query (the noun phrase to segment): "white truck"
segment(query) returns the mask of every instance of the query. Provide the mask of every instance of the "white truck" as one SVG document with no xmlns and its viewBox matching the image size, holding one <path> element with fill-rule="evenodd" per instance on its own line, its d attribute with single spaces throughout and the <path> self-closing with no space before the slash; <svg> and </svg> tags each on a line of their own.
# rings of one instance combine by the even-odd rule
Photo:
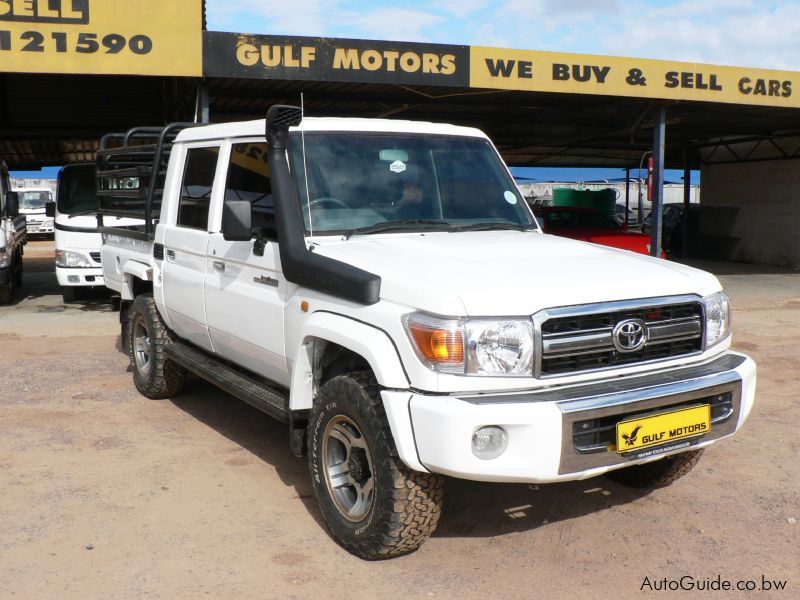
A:
<svg viewBox="0 0 800 600">
<path fill-rule="evenodd" d="M 54 206 L 53 193 L 49 188 L 18 188 L 14 190 L 18 195 L 19 201 L 20 213 L 26 216 L 27 233 L 30 235 L 42 235 L 46 236 L 54 234 L 54 221 L 51 207 Z"/>
<path fill-rule="evenodd" d="M 491 141 L 477 129 L 427 123 L 362 119 L 305 118 L 293 107 L 274 106 L 265 120 L 166 130 L 151 146 L 127 144 L 99 151 L 98 179 L 101 215 L 132 216 L 133 193 L 124 192 L 126 178 L 150 175 L 143 227 L 105 228 L 102 261 L 106 284 L 122 296 L 122 338 L 130 356 L 135 386 L 149 399 L 179 394 L 188 370 L 288 424 L 290 448 L 299 456 L 307 455 L 315 498 L 333 537 L 350 552 L 365 559 L 389 558 L 415 550 L 435 529 L 443 501 L 443 476 L 490 482 L 547 483 L 605 475 L 632 486 L 664 486 L 688 471 L 709 445 L 738 431 L 754 402 L 756 371 L 753 360 L 730 350 L 730 304 L 715 276 L 668 261 L 543 234 Z M 134 167 L 136 154 L 148 151 L 153 160 Z"/>
<path fill-rule="evenodd" d="M 23 278 L 23 258 L 24 246 L 27 240 L 26 223 L 26 215 L 20 214 L 19 205 L 19 198 L 16 192 L 11 189 L 8 169 L 5 162 L 0 162 L 0 304 L 7 304 L 11 302 L 16 288 L 21 287 Z"/>
<path fill-rule="evenodd" d="M 95 163 L 76 163 L 65 166 L 59 174 L 55 205 L 48 206 L 48 216 L 53 216 L 55 223 L 55 271 L 64 302 L 73 302 L 82 290 L 105 287 L 101 262 L 101 253 L 102 237 L 98 229 Z M 109 226 L 125 226 L 141 223 L 137 220 L 106 217 L 105 224 Z"/>
</svg>

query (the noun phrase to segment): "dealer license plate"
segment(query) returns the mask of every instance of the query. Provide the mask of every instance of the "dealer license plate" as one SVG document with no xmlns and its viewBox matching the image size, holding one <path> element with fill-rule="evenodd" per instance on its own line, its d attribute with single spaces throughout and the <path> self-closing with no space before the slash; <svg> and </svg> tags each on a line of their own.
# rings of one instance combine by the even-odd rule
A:
<svg viewBox="0 0 800 600">
<path fill-rule="evenodd" d="M 647 417 L 627 420 L 618 423 L 616 428 L 617 448 L 618 453 L 626 453 L 641 450 L 648 447 L 669 444 L 676 441 L 699 436 L 708 433 L 711 429 L 709 404 L 676 410 Z"/>
</svg>

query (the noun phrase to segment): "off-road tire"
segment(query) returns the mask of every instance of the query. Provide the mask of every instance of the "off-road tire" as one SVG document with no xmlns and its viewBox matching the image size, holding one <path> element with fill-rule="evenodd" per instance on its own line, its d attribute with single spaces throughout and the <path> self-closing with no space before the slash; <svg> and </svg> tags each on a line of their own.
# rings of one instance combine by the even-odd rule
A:
<svg viewBox="0 0 800 600">
<path fill-rule="evenodd" d="M 334 539 L 349 552 L 363 559 L 378 560 L 399 556 L 415 551 L 434 531 L 440 517 L 444 494 L 444 480 L 440 475 L 413 471 L 400 460 L 393 440 L 375 378 L 371 372 L 354 372 L 332 378 L 323 385 L 311 413 L 308 432 L 309 465 L 314 493 L 325 521 Z M 361 520 L 354 522 L 343 516 L 329 490 L 323 457 L 324 439 L 328 425 L 342 418 L 347 419 L 357 427 L 369 451 L 374 481 L 371 506 Z"/>
<path fill-rule="evenodd" d="M 76 301 L 76 288 L 72 286 L 62 286 L 61 289 L 63 303 L 70 303 Z"/>
<path fill-rule="evenodd" d="M 20 250 L 17 255 L 17 268 L 14 277 L 14 282 L 15 286 L 21 288 L 23 284 L 24 267 L 22 251 Z"/>
<path fill-rule="evenodd" d="M 704 449 L 698 449 L 677 454 L 652 462 L 612 471 L 607 474 L 609 478 L 625 486 L 642 489 L 665 487 L 684 476 L 696 465 L 703 453 Z"/>
<path fill-rule="evenodd" d="M 141 394 L 150 399 L 161 399 L 173 397 L 181 391 L 185 382 L 186 373 L 185 369 L 169 359 L 166 354 L 166 346 L 172 342 L 172 336 L 158 314 L 155 302 L 151 294 L 142 294 L 135 299 L 130 310 L 130 334 L 128 338 L 128 353 L 130 358 L 135 386 Z M 147 368 L 143 370 L 141 357 L 137 358 L 138 351 L 136 333 L 147 333 L 142 338 L 143 345 L 141 349 L 147 353 Z"/>
</svg>

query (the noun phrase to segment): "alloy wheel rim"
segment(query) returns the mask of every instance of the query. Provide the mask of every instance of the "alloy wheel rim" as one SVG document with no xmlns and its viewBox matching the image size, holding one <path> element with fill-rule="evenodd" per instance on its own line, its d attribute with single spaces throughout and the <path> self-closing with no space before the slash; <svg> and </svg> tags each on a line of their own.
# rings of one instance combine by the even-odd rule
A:
<svg viewBox="0 0 800 600">
<path fill-rule="evenodd" d="M 134 325 L 133 341 L 134 351 L 134 357 L 137 369 L 144 375 L 149 374 L 150 364 L 150 342 L 149 333 L 145 325 L 141 320 L 137 320 Z"/>
<path fill-rule="evenodd" d="M 371 454 L 363 434 L 353 420 L 343 415 L 336 415 L 326 426 L 322 439 L 322 469 L 329 494 L 342 517 L 351 522 L 359 522 L 365 519 L 370 512 L 374 501 L 375 478 Z"/>
</svg>

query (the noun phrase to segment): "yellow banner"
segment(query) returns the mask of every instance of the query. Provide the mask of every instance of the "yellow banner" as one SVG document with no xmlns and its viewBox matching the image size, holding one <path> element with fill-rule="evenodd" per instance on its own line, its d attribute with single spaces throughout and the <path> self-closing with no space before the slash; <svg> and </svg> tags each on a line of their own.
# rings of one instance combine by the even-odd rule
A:
<svg viewBox="0 0 800 600">
<path fill-rule="evenodd" d="M 0 0 L 0 72 L 87 74 L 121 74 L 175 76 L 202 76 L 202 0 Z"/>
<path fill-rule="evenodd" d="M 478 47 L 470 47 L 470 87 L 478 88 L 604 95 L 679 100 L 704 101 L 785 107 L 800 107 L 800 73 L 654 60 Z"/>
</svg>

